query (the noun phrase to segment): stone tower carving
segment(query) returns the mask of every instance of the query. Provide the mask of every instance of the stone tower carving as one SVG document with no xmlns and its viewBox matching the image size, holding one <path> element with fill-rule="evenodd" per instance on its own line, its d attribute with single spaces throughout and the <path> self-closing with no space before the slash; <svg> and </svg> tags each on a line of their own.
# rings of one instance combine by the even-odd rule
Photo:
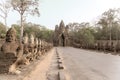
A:
<svg viewBox="0 0 120 80">
<path fill-rule="evenodd" d="M 60 23 L 58 27 L 58 25 L 55 26 L 54 36 L 53 40 L 54 46 L 67 46 L 68 44 L 67 45 L 68 39 L 68 35 L 69 37 L 68 33 L 68 29 L 69 29 L 67 25 L 66 27 L 62 19 Z"/>
</svg>

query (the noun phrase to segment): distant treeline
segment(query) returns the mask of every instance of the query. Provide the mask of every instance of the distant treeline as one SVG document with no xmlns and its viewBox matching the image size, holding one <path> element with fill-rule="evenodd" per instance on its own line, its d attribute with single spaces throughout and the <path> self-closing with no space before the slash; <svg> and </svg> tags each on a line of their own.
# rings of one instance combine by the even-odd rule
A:
<svg viewBox="0 0 120 80">
<path fill-rule="evenodd" d="M 95 43 L 96 40 L 120 40 L 120 35 L 119 37 L 120 33 L 120 10 L 119 8 L 117 9 L 110 9 L 107 11 L 105 11 L 101 16 L 100 15 L 98 19 L 96 19 L 96 21 L 92 24 L 88 22 L 76 23 L 78 22 L 70 23 L 68 24 L 69 28 L 69 35 L 72 40 L 74 44 L 87 44 L 91 45 Z"/>
<path fill-rule="evenodd" d="M 107 11 L 106 11 L 98 17 L 94 23 L 92 24 L 89 22 L 85 22 L 79 23 L 75 22 L 67 24 L 69 28 L 69 40 L 71 40 L 71 44 L 86 44 L 91 45 L 95 44 L 95 41 L 100 40 L 120 40 L 120 35 L 119 37 L 120 33 L 120 10 L 119 8 L 117 9 L 110 9 Z M 53 35 L 54 31 L 52 30 L 50 30 L 43 26 L 31 23 L 25 23 L 24 26 L 24 34 L 27 33 L 28 33 L 29 36 L 31 33 L 35 35 L 35 36 L 39 38 L 44 39 L 47 41 L 52 42 L 53 38 Z M 5 37 L 5 28 L 3 24 L 1 22 L 0 24 L 0 38 Z M 16 24 L 13 24 L 12 27 L 16 27 L 15 28 L 17 31 L 17 37 L 20 38 L 18 37 L 20 34 L 20 25 Z"/>
<path fill-rule="evenodd" d="M 48 29 L 44 26 L 39 25 L 37 24 L 29 23 L 25 23 L 24 26 L 24 34 L 28 34 L 29 37 L 31 33 L 32 34 L 36 37 L 44 40 L 48 42 L 52 42 L 52 40 L 53 30 Z M 1 22 L 0 25 L 0 36 L 1 38 L 5 38 L 6 31 L 5 27 Z M 18 40 L 20 37 L 20 25 L 16 24 L 12 24 L 13 25 L 10 27 L 14 27 L 16 30 Z"/>
</svg>

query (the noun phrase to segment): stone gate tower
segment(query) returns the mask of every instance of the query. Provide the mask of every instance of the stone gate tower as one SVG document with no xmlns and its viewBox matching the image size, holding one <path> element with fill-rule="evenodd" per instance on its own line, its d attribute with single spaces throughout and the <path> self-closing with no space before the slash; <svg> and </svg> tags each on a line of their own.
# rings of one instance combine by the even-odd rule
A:
<svg viewBox="0 0 120 80">
<path fill-rule="evenodd" d="M 63 47 L 68 46 L 68 31 L 69 27 L 67 26 L 65 26 L 64 22 L 62 21 L 64 20 L 62 20 L 59 25 L 60 26 L 56 25 L 55 27 L 54 36 L 53 40 L 54 46 L 65 46 Z"/>
</svg>

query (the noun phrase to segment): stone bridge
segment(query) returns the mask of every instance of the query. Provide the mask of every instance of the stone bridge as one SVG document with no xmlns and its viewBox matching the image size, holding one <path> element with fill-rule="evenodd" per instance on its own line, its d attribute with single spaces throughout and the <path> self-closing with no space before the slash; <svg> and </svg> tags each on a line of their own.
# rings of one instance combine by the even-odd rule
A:
<svg viewBox="0 0 120 80">
<path fill-rule="evenodd" d="M 0 40 L 4 43 L 1 45 L 0 58 L 0 79 L 5 80 L 120 80 L 120 75 L 119 77 L 120 69 L 120 58 L 119 54 L 113 55 L 111 54 L 114 52 L 105 53 L 104 50 L 99 51 L 95 50 L 88 50 L 90 46 L 83 46 L 86 48 L 78 48 L 68 47 L 69 45 L 69 36 L 67 32 L 68 28 L 67 25 L 65 28 L 63 21 L 61 21 L 60 25 L 56 27 L 53 42 L 54 40 L 54 46 L 58 46 L 57 47 L 53 47 L 52 44 L 46 42 L 42 40 L 36 38 L 32 35 L 28 37 L 27 33 L 25 36 L 24 36 L 22 45 L 18 43 L 18 42 L 15 37 L 16 34 L 14 28 L 11 28 L 6 35 L 6 40 Z M 98 41 L 97 43 L 101 42 L 102 41 Z M 13 75 L 13 73 L 16 74 L 18 75 Z M 80 46 L 82 45 L 77 45 Z M 22 55 L 21 53 L 22 51 Z"/>
</svg>

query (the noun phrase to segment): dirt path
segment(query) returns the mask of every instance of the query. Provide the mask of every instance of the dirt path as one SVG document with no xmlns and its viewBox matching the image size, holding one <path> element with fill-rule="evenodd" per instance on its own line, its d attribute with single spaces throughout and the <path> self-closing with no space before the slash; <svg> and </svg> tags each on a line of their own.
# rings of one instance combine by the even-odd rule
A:
<svg viewBox="0 0 120 80">
<path fill-rule="evenodd" d="M 52 58 L 50 66 L 47 73 L 47 80 L 59 80 L 58 77 L 58 73 L 59 71 L 58 66 L 57 57 L 56 50 Z"/>
<path fill-rule="evenodd" d="M 41 63 L 34 68 L 37 68 L 28 75 L 28 76 L 23 79 L 24 80 L 46 80 L 47 79 L 46 74 L 50 65 L 51 59 L 52 61 L 52 57 L 53 55 L 55 50 L 54 49 L 50 51 L 43 61 L 41 61 Z M 50 54 L 49 55 L 49 53 L 50 53 Z"/>
<path fill-rule="evenodd" d="M 69 47 L 58 47 L 58 51 L 61 55 L 63 58 L 64 64 L 66 67 L 66 72 L 68 72 L 71 78 L 71 80 L 120 80 L 120 56 L 117 55 L 105 54 L 101 52 L 92 51 L 88 50 L 80 49 Z"/>
</svg>

